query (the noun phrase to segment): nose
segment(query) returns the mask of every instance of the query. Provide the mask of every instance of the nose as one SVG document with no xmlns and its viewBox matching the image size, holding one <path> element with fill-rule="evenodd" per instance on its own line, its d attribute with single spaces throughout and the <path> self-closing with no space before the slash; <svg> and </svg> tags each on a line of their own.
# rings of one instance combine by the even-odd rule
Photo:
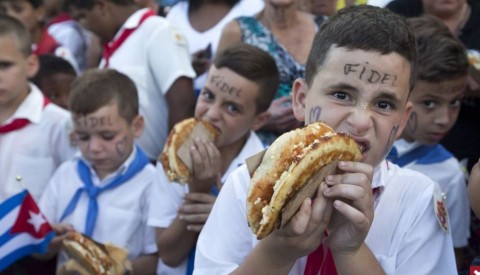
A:
<svg viewBox="0 0 480 275">
<path fill-rule="evenodd" d="M 359 136 L 361 136 L 365 135 L 372 126 L 372 123 L 371 116 L 367 108 L 361 106 L 356 108 L 349 114 L 349 115 L 346 120 L 350 128 L 352 134 Z"/>
<path fill-rule="evenodd" d="M 101 151 L 103 146 L 102 144 L 102 140 L 98 137 L 91 137 L 88 143 L 88 151 L 92 153 L 96 153 Z"/>
<path fill-rule="evenodd" d="M 444 126 L 448 125 L 451 121 L 453 116 L 453 111 L 452 114 L 447 106 L 442 106 L 438 111 L 435 117 L 434 123 L 438 125 Z"/>
<path fill-rule="evenodd" d="M 208 107 L 206 115 L 207 115 L 208 119 L 212 121 L 216 121 L 220 120 L 221 116 L 221 106 L 219 106 L 215 104 Z"/>
</svg>

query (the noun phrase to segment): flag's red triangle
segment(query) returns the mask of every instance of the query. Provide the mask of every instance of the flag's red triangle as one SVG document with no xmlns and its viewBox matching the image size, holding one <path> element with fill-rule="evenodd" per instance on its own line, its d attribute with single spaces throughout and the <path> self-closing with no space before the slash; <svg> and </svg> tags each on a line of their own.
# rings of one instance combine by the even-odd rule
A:
<svg viewBox="0 0 480 275">
<path fill-rule="evenodd" d="M 54 231 L 50 225 L 31 196 L 30 193 L 27 192 L 25 197 L 21 205 L 20 210 L 15 223 L 10 232 L 10 234 L 21 233 L 27 233 L 31 235 L 36 238 L 42 238 L 46 236 L 49 232 Z"/>
</svg>

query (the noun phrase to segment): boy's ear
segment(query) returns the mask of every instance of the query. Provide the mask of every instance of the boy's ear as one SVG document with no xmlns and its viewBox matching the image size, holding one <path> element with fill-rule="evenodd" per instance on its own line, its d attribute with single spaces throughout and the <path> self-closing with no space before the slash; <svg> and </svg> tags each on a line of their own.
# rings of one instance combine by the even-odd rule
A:
<svg viewBox="0 0 480 275">
<path fill-rule="evenodd" d="M 35 76 L 37 73 L 39 69 L 39 61 L 38 56 L 34 54 L 30 54 L 29 58 L 28 56 L 27 59 L 27 75 L 29 79 Z"/>
<path fill-rule="evenodd" d="M 409 101 L 407 101 L 402 119 L 399 126 L 399 130 L 397 133 L 396 139 L 398 139 L 402 134 L 409 119 L 413 107 L 413 103 Z"/>
<path fill-rule="evenodd" d="M 144 129 L 144 120 L 143 116 L 139 115 L 137 115 L 132 122 L 132 126 L 134 135 L 135 138 L 139 138 L 142 134 Z"/>
<path fill-rule="evenodd" d="M 266 111 L 256 115 L 255 119 L 251 128 L 251 130 L 256 131 L 263 127 L 267 122 L 271 116 L 271 113 L 267 111 Z"/>
<path fill-rule="evenodd" d="M 308 87 L 304 79 L 299 78 L 298 77 L 293 84 L 292 91 L 292 106 L 295 118 L 300 121 L 304 121 L 305 119 L 306 98 L 307 96 Z"/>
</svg>

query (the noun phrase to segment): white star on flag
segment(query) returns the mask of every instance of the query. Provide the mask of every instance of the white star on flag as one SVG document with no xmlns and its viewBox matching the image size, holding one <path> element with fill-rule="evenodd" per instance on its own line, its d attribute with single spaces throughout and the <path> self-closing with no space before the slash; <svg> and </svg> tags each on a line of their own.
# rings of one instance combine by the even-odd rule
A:
<svg viewBox="0 0 480 275">
<path fill-rule="evenodd" d="M 41 213 L 35 213 L 29 210 L 30 218 L 27 222 L 31 224 L 34 228 L 36 233 L 37 232 L 38 232 L 42 225 L 46 222 Z"/>
</svg>

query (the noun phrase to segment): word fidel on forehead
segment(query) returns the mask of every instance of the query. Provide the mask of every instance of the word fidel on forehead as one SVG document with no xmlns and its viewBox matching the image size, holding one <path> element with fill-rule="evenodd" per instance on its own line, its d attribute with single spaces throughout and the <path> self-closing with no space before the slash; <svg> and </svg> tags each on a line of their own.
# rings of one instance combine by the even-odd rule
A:
<svg viewBox="0 0 480 275">
<path fill-rule="evenodd" d="M 79 117 L 75 117 L 74 120 L 76 125 L 85 127 L 89 127 L 93 128 L 101 126 L 112 126 L 113 124 L 111 120 L 110 116 L 92 117 L 81 116 Z"/>
<path fill-rule="evenodd" d="M 344 74 L 347 75 L 353 73 L 357 74 L 360 80 L 364 80 L 368 82 L 373 84 L 377 83 L 386 84 L 390 84 L 395 87 L 395 82 L 398 76 L 390 74 L 381 72 L 371 69 L 367 67 L 369 63 L 365 61 L 366 65 L 358 64 L 345 64 L 344 69 Z"/>
<path fill-rule="evenodd" d="M 216 86 L 221 92 L 226 93 L 230 95 L 234 95 L 238 97 L 239 97 L 241 91 L 242 90 L 235 87 L 231 86 L 227 83 L 224 81 L 224 77 L 216 75 L 212 75 L 211 80 L 210 82 Z"/>
</svg>

